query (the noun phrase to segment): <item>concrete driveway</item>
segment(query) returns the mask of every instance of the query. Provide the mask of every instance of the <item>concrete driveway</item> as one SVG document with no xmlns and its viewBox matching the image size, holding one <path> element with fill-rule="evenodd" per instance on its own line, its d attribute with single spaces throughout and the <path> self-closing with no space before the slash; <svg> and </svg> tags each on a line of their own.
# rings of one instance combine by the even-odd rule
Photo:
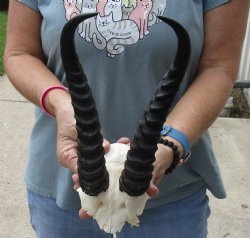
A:
<svg viewBox="0 0 250 238">
<path fill-rule="evenodd" d="M 23 176 L 27 155 L 27 144 L 33 121 L 33 106 L 19 94 L 15 90 L 5 77 L 0 77 L 0 173 L 1 177 L 0 184 L 0 238 L 35 238 L 34 234 L 29 224 L 29 217 L 26 205 L 25 189 L 23 181 Z M 208 238 L 231 238 L 235 237 L 244 238 L 250 238 L 250 152 L 250 120 L 243 119 L 219 118 L 212 126 L 210 130 L 213 139 L 215 151 L 217 155 L 228 194 L 228 198 L 223 200 L 218 200 L 214 198 L 209 194 L 212 214 L 209 220 L 209 234 Z"/>
</svg>

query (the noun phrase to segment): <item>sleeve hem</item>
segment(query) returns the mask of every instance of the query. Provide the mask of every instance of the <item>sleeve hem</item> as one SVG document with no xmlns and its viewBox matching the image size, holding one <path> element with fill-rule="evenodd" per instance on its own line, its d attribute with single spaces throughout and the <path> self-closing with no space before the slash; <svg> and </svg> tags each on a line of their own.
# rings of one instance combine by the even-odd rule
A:
<svg viewBox="0 0 250 238">
<path fill-rule="evenodd" d="M 208 0 L 206 0 L 204 4 L 204 8 L 203 11 L 206 12 L 215 8 L 221 6 L 230 2 L 230 0 L 217 0 L 216 2 L 212 2 Z"/>
<path fill-rule="evenodd" d="M 26 5 L 24 6 L 28 7 L 33 10 L 37 12 L 40 12 L 38 6 L 37 1 L 27 0 L 18 0 L 18 2 L 21 2 L 19 3 Z"/>
</svg>

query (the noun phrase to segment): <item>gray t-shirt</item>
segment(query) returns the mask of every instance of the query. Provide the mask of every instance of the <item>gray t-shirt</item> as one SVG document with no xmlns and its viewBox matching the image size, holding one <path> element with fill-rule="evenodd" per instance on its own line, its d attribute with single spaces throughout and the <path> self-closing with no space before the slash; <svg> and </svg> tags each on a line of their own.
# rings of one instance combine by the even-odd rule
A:
<svg viewBox="0 0 250 238">
<path fill-rule="evenodd" d="M 40 13 L 43 17 L 41 31 L 42 45 L 48 68 L 66 85 L 64 73 L 60 56 L 60 36 L 63 25 L 76 14 L 94 11 L 100 12 L 98 16 L 80 24 L 75 36 L 76 46 L 79 57 L 90 83 L 96 102 L 104 135 L 110 142 L 115 142 L 119 137 L 126 136 L 132 138 L 140 117 L 154 92 L 157 85 L 172 62 L 176 52 L 177 39 L 172 29 L 157 19 L 156 15 L 163 15 L 176 20 L 184 26 L 190 34 L 192 49 L 190 64 L 186 77 L 178 93 L 177 98 L 182 95 L 193 80 L 202 49 L 204 30 L 203 22 L 204 12 L 229 2 L 226 0 L 144 0 L 140 1 L 116 0 L 112 8 L 112 0 L 93 1 L 89 0 L 78 1 L 18 0 L 27 6 Z M 29 158 L 25 178 L 27 188 L 38 194 L 55 198 L 59 206 L 65 208 L 80 208 L 80 202 L 77 193 L 73 190 L 72 173 L 58 164 L 56 157 L 56 121 L 42 112 L 40 108 L 36 108 L 35 113 L 36 121 L 32 131 L 29 149 Z M 166 176 L 159 185 L 160 195 L 148 201 L 147 207 L 157 206 L 186 197 L 202 187 L 207 187 L 217 198 L 225 198 L 225 193 L 219 171 L 211 145 L 209 136 L 207 131 L 192 148 L 192 158 L 183 166 L 177 168 L 172 174 Z M 140 2 L 148 7 L 145 11 Z M 143 17 L 147 21 L 142 21 Z"/>
</svg>

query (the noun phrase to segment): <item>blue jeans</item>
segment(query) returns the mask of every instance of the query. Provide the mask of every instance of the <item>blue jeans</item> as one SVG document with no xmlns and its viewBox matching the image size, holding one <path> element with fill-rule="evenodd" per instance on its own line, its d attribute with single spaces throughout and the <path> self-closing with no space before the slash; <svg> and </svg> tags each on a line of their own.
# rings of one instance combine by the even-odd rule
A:
<svg viewBox="0 0 250 238">
<path fill-rule="evenodd" d="M 211 213 L 208 204 L 208 200 L 204 188 L 188 197 L 179 201 L 155 208 L 144 210 L 143 214 L 139 217 L 140 221 L 140 228 L 129 226 L 131 225 L 126 224 L 120 233 L 117 233 L 117 238 L 151 238 L 155 237 L 160 238 L 203 238 L 207 237 L 207 219 Z M 35 231 L 38 238 L 112 238 L 112 235 L 106 233 L 100 230 L 96 222 L 92 219 L 81 220 L 78 216 L 78 210 L 61 209 L 56 204 L 55 200 L 35 194 L 28 190 L 28 201 L 30 212 L 32 226 Z"/>
</svg>

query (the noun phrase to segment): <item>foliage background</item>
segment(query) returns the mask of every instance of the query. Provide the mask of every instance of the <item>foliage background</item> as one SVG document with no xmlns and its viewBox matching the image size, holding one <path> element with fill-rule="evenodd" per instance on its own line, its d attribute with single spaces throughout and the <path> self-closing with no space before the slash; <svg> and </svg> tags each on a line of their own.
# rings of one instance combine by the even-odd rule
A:
<svg viewBox="0 0 250 238">
<path fill-rule="evenodd" d="M 3 75 L 4 71 L 3 64 L 3 56 L 5 45 L 6 37 L 6 33 L 7 17 L 7 11 L 1 10 L 0 11 L 0 75 Z"/>
</svg>

